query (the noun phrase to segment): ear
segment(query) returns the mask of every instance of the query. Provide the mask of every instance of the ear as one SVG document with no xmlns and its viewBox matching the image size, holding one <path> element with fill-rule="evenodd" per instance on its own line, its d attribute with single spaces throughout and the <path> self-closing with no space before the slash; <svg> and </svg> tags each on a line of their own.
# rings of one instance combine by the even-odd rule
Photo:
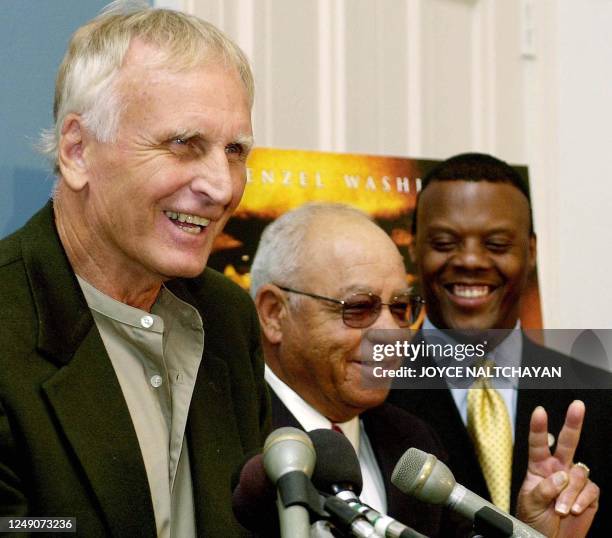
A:
<svg viewBox="0 0 612 538">
<path fill-rule="evenodd" d="M 261 328 L 266 340 L 273 344 L 279 344 L 282 340 L 283 333 L 282 328 L 282 322 L 287 312 L 287 302 L 285 297 L 281 290 L 276 286 L 272 284 L 267 284 L 259 288 L 255 300 L 255 304 L 259 317 Z"/>
<path fill-rule="evenodd" d="M 535 268 L 537 260 L 537 238 L 534 232 L 531 236 L 529 240 L 529 265 L 531 271 Z"/>
<path fill-rule="evenodd" d="M 408 251 L 411 262 L 416 266 L 417 260 L 416 239 L 416 235 L 414 235 L 409 245 L 408 246 Z"/>
<path fill-rule="evenodd" d="M 70 112 L 66 117 L 62 126 L 58 148 L 58 163 L 61 176 L 70 189 L 77 192 L 83 189 L 86 185 L 88 181 L 87 168 L 84 156 L 84 148 L 86 141 L 87 133 L 84 127 L 81 116 Z"/>
</svg>

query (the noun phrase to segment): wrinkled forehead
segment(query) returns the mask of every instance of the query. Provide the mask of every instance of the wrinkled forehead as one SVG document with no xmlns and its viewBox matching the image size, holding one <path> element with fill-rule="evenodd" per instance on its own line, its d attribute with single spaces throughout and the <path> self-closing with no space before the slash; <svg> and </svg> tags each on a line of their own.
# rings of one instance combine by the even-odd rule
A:
<svg viewBox="0 0 612 538">
<path fill-rule="evenodd" d="M 144 69 L 157 70 L 175 73 L 187 72 L 198 69 L 203 69 L 210 65 L 225 65 L 229 71 L 237 71 L 235 67 L 228 62 L 222 52 L 203 46 L 187 51 L 183 54 L 171 47 L 158 45 L 137 37 L 132 39 L 120 68 L 120 72 L 140 67 Z"/>
<path fill-rule="evenodd" d="M 244 110 L 249 117 L 251 105 L 247 89 L 234 65 L 227 64 L 214 55 L 195 63 L 187 63 L 178 66 L 169 61 L 166 52 L 153 45 L 138 41 L 131 46 L 115 81 L 115 88 L 120 92 L 123 109 L 134 100 L 141 107 L 140 98 L 144 96 L 156 96 L 160 99 L 172 88 L 172 94 L 168 97 L 179 102 L 184 101 L 186 106 L 192 94 L 203 95 L 210 84 L 222 88 L 221 93 L 211 94 L 210 97 L 221 99 L 224 95 L 231 96 L 233 101 L 232 108 Z"/>
</svg>

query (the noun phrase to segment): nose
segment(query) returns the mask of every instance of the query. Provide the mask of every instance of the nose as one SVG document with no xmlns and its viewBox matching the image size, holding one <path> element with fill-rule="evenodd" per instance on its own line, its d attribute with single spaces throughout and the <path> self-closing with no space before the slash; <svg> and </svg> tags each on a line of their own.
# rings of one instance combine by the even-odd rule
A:
<svg viewBox="0 0 612 538">
<path fill-rule="evenodd" d="M 226 206 L 231 202 L 234 188 L 231 170 L 224 148 L 212 149 L 208 152 L 198 161 L 194 176 L 190 185 L 191 190 L 198 195 L 202 195 L 209 199 L 214 205 Z"/>
<path fill-rule="evenodd" d="M 487 269 L 492 266 L 492 262 L 485 247 L 479 241 L 474 239 L 475 240 L 466 240 L 456 252 L 451 260 L 451 265 L 456 268 L 474 271 Z"/>
</svg>

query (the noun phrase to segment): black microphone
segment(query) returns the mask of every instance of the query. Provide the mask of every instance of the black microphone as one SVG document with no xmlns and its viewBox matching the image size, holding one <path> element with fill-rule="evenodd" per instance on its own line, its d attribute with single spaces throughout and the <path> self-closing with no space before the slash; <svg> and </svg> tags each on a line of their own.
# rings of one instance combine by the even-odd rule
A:
<svg viewBox="0 0 612 538">
<path fill-rule="evenodd" d="M 321 491 L 333 494 L 349 505 L 351 509 L 365 517 L 378 535 L 387 538 L 426 538 L 425 536 L 386 515 L 382 514 L 361 502 L 358 496 L 361 492 L 363 483 L 358 458 L 349 440 L 341 433 L 328 429 L 318 429 L 308 433 L 315 448 L 317 456 L 312 478 L 313 484 Z M 327 501 L 325 507 L 330 512 L 336 506 L 329 506 Z"/>
<path fill-rule="evenodd" d="M 452 473 L 444 463 L 437 460 L 435 456 L 415 448 L 410 448 L 405 452 L 396 465 L 392 475 L 391 482 L 403 492 L 427 503 L 447 506 L 472 521 L 482 521 L 502 535 L 514 538 L 546 538 L 542 534 L 524 523 L 506 513 L 491 503 L 456 482 Z M 509 521 L 511 525 L 509 530 Z"/>
<path fill-rule="evenodd" d="M 363 483 L 359 461 L 351 443 L 345 435 L 330 429 L 316 429 L 308 433 L 316 452 L 316 461 L 312 476 L 313 483 L 319 490 L 336 495 L 343 492 L 343 497 L 357 499 L 362 490 Z"/>
</svg>

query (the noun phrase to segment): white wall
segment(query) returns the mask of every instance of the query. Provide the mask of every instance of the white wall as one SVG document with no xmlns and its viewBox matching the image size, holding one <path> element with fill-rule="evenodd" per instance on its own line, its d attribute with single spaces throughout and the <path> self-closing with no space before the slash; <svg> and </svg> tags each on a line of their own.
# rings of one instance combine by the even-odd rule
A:
<svg viewBox="0 0 612 538">
<path fill-rule="evenodd" d="M 527 164 L 530 168 L 536 229 L 539 239 L 539 266 L 545 323 L 550 328 L 612 328 L 612 289 L 604 278 L 612 267 L 612 255 L 606 247 L 612 224 L 612 155 L 608 125 L 612 125 L 612 107 L 605 98 L 612 95 L 612 0 L 158 0 L 157 4 L 183 9 L 208 19 L 227 31 L 243 47 L 252 60 L 258 84 L 254 115 L 257 143 L 264 146 L 420 157 L 444 158 L 467 149 L 491 152 L 515 164 Z"/>
<path fill-rule="evenodd" d="M 612 328 L 612 138 L 612 0 L 559 0 L 557 44 L 558 56 L 558 168 L 556 217 L 559 231 L 557 292 L 562 299 L 557 317 L 559 326 L 568 327 Z"/>
</svg>

